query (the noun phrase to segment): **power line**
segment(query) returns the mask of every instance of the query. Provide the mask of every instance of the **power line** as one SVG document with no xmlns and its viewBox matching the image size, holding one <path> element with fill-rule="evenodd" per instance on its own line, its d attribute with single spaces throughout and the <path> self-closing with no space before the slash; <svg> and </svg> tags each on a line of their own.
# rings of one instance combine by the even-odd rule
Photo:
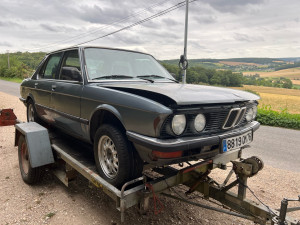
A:
<svg viewBox="0 0 300 225">
<path fill-rule="evenodd" d="M 79 38 L 80 39 L 90 35 L 114 26 L 119 24 L 123 22 L 139 15 L 156 7 L 166 3 L 173 0 L 163 0 L 165 1 L 160 1 L 148 7 L 143 9 L 124 18 L 106 25 L 101 26 L 101 27 L 88 32 L 84 33 L 68 38 L 61 40 L 56 42 L 50 43 L 44 46 L 37 48 L 31 50 L 34 50 L 45 49 L 57 46 L 59 43 L 63 43 L 75 40 Z"/>
<path fill-rule="evenodd" d="M 99 37 L 93 39 L 77 44 L 71 47 L 82 45 L 96 40 L 97 40 L 111 35 L 133 27 L 141 24 L 148 21 L 158 17 L 166 14 L 177 9 L 186 5 L 185 1 L 181 1 L 183 2 L 177 3 L 177 4 L 162 11 L 144 19 L 132 24 L 117 30 Z M 190 0 L 192 1 L 188 1 L 191 3 L 197 0 Z"/>
</svg>

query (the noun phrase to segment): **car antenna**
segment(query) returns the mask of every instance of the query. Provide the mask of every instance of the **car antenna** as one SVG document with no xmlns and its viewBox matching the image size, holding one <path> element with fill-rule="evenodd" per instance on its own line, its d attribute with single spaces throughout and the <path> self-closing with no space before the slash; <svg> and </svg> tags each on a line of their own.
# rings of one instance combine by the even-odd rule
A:
<svg viewBox="0 0 300 225">
<path fill-rule="evenodd" d="M 182 81 L 184 85 L 186 82 L 186 71 L 188 67 L 187 52 L 187 42 L 188 24 L 188 14 L 189 4 L 189 0 L 186 0 L 186 5 L 185 20 L 185 24 L 184 41 L 184 54 L 180 56 L 180 59 L 178 64 L 182 71 Z"/>
</svg>

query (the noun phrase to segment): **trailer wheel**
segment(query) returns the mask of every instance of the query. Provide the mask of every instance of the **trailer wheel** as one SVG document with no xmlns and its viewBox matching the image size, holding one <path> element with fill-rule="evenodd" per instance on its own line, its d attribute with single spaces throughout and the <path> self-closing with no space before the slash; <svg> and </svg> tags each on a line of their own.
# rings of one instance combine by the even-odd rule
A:
<svg viewBox="0 0 300 225">
<path fill-rule="evenodd" d="M 30 122 L 38 122 L 36 123 L 40 122 L 40 120 L 37 115 L 37 114 L 33 100 L 30 99 L 27 103 L 27 121 Z"/>
<path fill-rule="evenodd" d="M 111 184 L 117 187 L 119 187 L 132 178 L 132 171 L 137 169 L 141 171 L 135 171 L 135 173 L 141 174 L 142 171 L 138 168 L 134 168 L 135 162 L 135 154 L 133 154 L 133 150 L 130 144 L 122 131 L 114 126 L 105 124 L 100 127 L 97 131 L 95 136 L 94 149 L 94 155 L 97 169 L 101 177 L 103 178 Z"/>
<path fill-rule="evenodd" d="M 27 148 L 27 143 L 23 135 L 22 134 L 19 138 L 18 143 L 18 150 L 19 166 L 21 174 L 21 176 L 24 182 L 28 184 L 34 184 L 40 181 L 42 177 L 43 173 L 43 168 L 41 167 L 32 168 L 31 165 L 29 157 L 28 146 Z"/>
</svg>

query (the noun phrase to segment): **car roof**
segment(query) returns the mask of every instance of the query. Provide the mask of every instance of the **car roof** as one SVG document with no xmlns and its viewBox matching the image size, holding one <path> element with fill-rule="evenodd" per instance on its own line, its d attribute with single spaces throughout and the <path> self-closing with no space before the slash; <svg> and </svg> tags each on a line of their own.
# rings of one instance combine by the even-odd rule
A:
<svg viewBox="0 0 300 225">
<path fill-rule="evenodd" d="M 126 51 L 131 52 L 144 54 L 152 56 L 150 54 L 138 51 L 131 50 L 118 48 L 105 47 L 99 46 L 75 46 L 73 47 L 65 48 L 54 51 L 47 53 L 47 55 L 48 55 L 64 51 L 78 49 L 93 48 L 106 49 L 113 50 Z"/>
</svg>

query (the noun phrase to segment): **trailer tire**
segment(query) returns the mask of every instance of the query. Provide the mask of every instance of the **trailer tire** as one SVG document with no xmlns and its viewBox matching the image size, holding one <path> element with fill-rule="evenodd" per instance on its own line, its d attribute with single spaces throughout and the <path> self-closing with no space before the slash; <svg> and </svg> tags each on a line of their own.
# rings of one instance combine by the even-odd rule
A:
<svg viewBox="0 0 300 225">
<path fill-rule="evenodd" d="M 124 133 L 118 128 L 109 124 L 105 124 L 99 127 L 95 135 L 94 148 L 94 155 L 97 169 L 101 177 L 107 181 L 111 184 L 117 187 L 121 187 L 125 183 L 130 180 L 133 176 L 133 170 L 139 170 L 141 171 L 135 171 L 135 176 L 138 172 L 139 174 L 143 173 L 140 168 L 134 168 L 136 157 L 133 153 L 133 149 L 131 145 L 127 139 Z"/>
<path fill-rule="evenodd" d="M 32 99 L 29 99 L 27 103 L 27 122 L 35 122 L 40 123 L 40 119 L 37 114 L 36 110 L 35 105 Z"/>
<path fill-rule="evenodd" d="M 44 167 L 40 167 L 32 168 L 31 165 L 29 157 L 27 143 L 25 138 L 22 134 L 19 138 L 18 143 L 18 152 L 19 166 L 21 174 L 21 176 L 24 182 L 31 185 L 32 184 L 38 183 L 41 179 L 44 171 L 43 168 Z"/>
</svg>

